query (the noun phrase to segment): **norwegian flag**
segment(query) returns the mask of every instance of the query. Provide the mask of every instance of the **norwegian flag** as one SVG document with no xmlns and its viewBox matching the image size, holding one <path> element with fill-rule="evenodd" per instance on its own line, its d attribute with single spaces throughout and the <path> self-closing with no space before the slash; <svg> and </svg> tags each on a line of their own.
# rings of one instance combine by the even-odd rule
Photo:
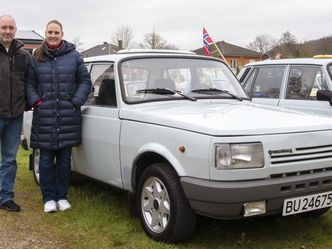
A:
<svg viewBox="0 0 332 249">
<path fill-rule="evenodd" d="M 208 44 L 209 45 L 213 43 L 213 42 L 211 38 L 204 27 L 203 28 L 203 49 L 205 56 L 209 56 Z"/>
</svg>

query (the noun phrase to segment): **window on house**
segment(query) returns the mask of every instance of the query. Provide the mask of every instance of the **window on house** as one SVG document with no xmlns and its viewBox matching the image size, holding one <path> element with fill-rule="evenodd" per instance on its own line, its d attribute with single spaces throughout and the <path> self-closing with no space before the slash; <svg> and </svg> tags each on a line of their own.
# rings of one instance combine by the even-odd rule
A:
<svg viewBox="0 0 332 249">
<path fill-rule="evenodd" d="M 230 65 L 232 69 L 236 69 L 237 67 L 237 60 L 235 59 L 231 59 L 230 61 Z"/>
</svg>

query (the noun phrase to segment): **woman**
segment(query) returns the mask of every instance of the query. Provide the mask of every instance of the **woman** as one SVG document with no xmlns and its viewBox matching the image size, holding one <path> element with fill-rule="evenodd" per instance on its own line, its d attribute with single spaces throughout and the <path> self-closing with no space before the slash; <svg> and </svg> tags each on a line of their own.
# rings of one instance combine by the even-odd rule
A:
<svg viewBox="0 0 332 249">
<path fill-rule="evenodd" d="M 62 211 L 72 208 L 67 199 L 71 160 L 71 150 L 73 146 L 78 146 L 81 142 L 81 114 L 80 107 L 84 104 L 91 89 L 91 83 L 90 76 L 79 53 L 75 49 L 74 45 L 62 39 L 64 34 L 62 26 L 60 22 L 56 20 L 52 20 L 47 24 L 45 34 L 45 40 L 35 52 L 27 71 L 27 84 L 26 91 L 28 104 L 34 106 L 30 146 L 35 149 L 40 148 L 40 161 L 39 165 L 40 173 L 40 186 L 44 204 L 44 213 L 53 212 L 58 209 Z"/>
</svg>

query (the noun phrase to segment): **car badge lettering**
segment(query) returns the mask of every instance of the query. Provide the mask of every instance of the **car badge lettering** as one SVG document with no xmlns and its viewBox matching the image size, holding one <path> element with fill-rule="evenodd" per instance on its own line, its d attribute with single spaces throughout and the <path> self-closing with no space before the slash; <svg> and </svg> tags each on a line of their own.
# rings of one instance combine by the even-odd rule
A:
<svg viewBox="0 0 332 249">
<path fill-rule="evenodd" d="M 281 149 L 277 150 L 269 150 L 268 152 L 270 156 L 284 154 L 282 155 L 292 154 L 293 152 L 293 150 L 291 149 Z"/>
</svg>

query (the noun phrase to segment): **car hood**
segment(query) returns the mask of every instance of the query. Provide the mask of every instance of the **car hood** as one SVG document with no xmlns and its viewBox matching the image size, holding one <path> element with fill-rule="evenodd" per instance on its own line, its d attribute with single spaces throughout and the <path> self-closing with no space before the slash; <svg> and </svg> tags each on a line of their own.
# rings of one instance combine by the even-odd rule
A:
<svg viewBox="0 0 332 249">
<path fill-rule="evenodd" d="M 134 105 L 121 109 L 119 114 L 121 119 L 136 121 L 171 127 L 206 134 L 217 136 L 230 136 L 247 135 L 270 134 L 327 130 L 332 129 L 332 119 L 327 117 L 312 115 L 281 108 L 256 104 L 247 101 L 221 100 L 212 101 L 200 100 L 195 102 L 187 101 L 172 101 L 154 102 Z"/>
</svg>

